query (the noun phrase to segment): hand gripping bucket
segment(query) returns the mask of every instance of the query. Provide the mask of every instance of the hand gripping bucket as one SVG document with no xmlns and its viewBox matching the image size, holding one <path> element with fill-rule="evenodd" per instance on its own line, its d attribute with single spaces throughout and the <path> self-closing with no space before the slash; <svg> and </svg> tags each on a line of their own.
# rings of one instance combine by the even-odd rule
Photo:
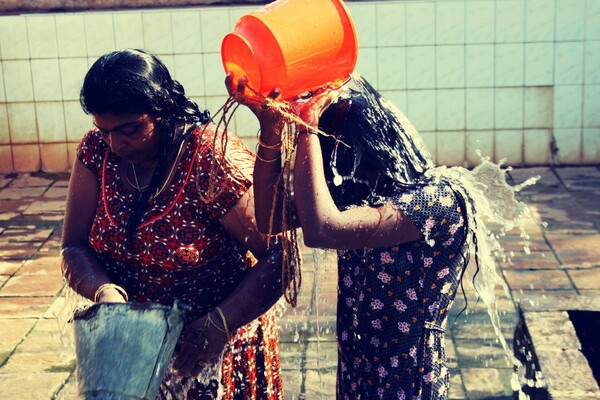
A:
<svg viewBox="0 0 600 400">
<path fill-rule="evenodd" d="M 79 393 L 82 398 L 88 400 L 110 400 L 155 399 L 161 382 L 184 324 L 183 315 L 177 303 L 172 307 L 151 303 L 97 303 L 86 309 L 75 313 L 75 336 Z"/>
<path fill-rule="evenodd" d="M 242 17 L 238 21 L 233 32 L 225 36 L 221 48 L 222 61 L 226 72 L 233 74 L 234 84 L 242 76 L 247 76 L 249 86 L 263 95 L 268 95 L 274 88 L 281 87 L 283 99 L 289 99 L 304 92 L 312 90 L 330 83 L 346 80 L 354 69 L 358 54 L 358 46 L 356 32 L 351 18 L 342 0 L 278 0 Z"/>
</svg>

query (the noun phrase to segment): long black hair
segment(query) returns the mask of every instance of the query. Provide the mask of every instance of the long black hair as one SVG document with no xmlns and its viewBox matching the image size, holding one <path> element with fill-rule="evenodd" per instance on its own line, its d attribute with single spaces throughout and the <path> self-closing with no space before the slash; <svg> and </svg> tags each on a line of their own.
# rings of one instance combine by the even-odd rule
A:
<svg viewBox="0 0 600 400">
<path fill-rule="evenodd" d="M 397 191 L 399 187 L 409 187 L 423 181 L 425 172 L 435 165 L 417 132 L 404 115 L 382 96 L 360 75 L 354 74 L 344 86 L 342 92 L 337 98 L 323 113 L 319 121 L 319 128 L 331 136 L 319 135 L 323 154 L 326 179 L 336 205 L 342 209 L 359 205 L 376 205 L 387 199 Z"/>
<path fill-rule="evenodd" d="M 128 233 L 131 235 L 143 217 L 147 203 L 159 187 L 167 167 L 174 156 L 175 150 L 180 145 L 185 133 L 182 129 L 177 129 L 188 123 L 207 123 L 211 117 L 208 111 L 199 109 L 198 105 L 188 98 L 182 85 L 172 78 L 164 63 L 156 56 L 140 49 L 124 49 L 107 53 L 96 60 L 85 76 L 80 95 L 80 104 L 86 114 L 148 114 L 156 119 L 162 134 L 157 167 L 146 191 L 136 199 L 132 215 L 129 220 Z"/>
</svg>

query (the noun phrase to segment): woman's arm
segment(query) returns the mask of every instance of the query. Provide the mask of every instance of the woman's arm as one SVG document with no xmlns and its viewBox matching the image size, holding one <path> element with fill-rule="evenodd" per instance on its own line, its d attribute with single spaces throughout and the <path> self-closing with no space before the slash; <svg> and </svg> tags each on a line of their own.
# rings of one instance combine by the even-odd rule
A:
<svg viewBox="0 0 600 400">
<path fill-rule="evenodd" d="M 282 253 L 278 246 L 272 244 L 267 249 L 267 237 L 258 231 L 254 217 L 254 203 L 252 191 L 250 190 L 240 198 L 236 205 L 221 218 L 221 222 L 227 231 L 250 250 L 258 260 L 257 264 L 250 269 L 238 287 L 213 310 L 209 313 L 210 317 L 218 326 L 213 323 L 207 324 L 207 315 L 191 323 L 182 348 L 176 361 L 175 366 L 181 375 L 197 375 L 205 364 L 213 362 L 221 352 L 229 338 L 224 332 L 226 330 L 230 333 L 258 318 L 273 306 L 282 295 L 281 280 L 281 271 Z M 215 311 L 220 309 L 221 313 Z"/>
<path fill-rule="evenodd" d="M 274 234 L 281 231 L 281 226 L 283 182 L 281 178 L 282 136 L 284 121 L 280 113 L 268 106 L 265 100 L 256 96 L 247 96 L 245 88 L 246 79 L 242 76 L 236 88 L 233 84 L 232 75 L 227 75 L 225 82 L 229 94 L 235 98 L 238 103 L 247 106 L 255 115 L 260 125 L 259 144 L 257 150 L 257 155 L 253 175 L 253 188 L 256 205 L 256 224 L 260 232 Z M 270 97 L 276 99 L 280 92 L 275 89 Z M 271 227 L 271 216 L 273 216 L 273 223 Z"/>
<path fill-rule="evenodd" d="M 413 241 L 421 238 L 422 234 L 402 210 L 389 203 L 379 207 L 356 207 L 343 211 L 339 211 L 332 198 L 326 183 L 320 144 L 317 134 L 308 131 L 299 135 L 294 174 L 294 184 L 295 202 L 306 246 L 336 249 L 370 248 L 388 246 Z M 337 90 L 312 98 L 301 111 L 301 118 L 310 126 L 318 126 L 318 120 L 323 109 L 325 109 L 337 95 Z"/>
<path fill-rule="evenodd" d="M 99 189 L 96 178 L 90 170 L 77 159 L 73 167 L 70 178 L 62 236 L 61 248 L 62 262 L 62 274 L 71 288 L 81 295 L 94 301 L 94 296 L 99 287 L 111 282 L 103 266 L 91 250 L 88 243 L 88 235 L 94 219 L 98 198 Z M 109 287 L 100 291 L 98 301 L 115 302 L 124 302 L 125 300 L 121 293 L 112 287 Z"/>
<path fill-rule="evenodd" d="M 267 247 L 267 236 L 258 231 L 254 217 L 254 200 L 252 191 L 248 191 L 245 195 L 240 198 L 236 205 L 221 218 L 221 222 L 224 226 L 235 238 L 246 246 L 258 260 L 257 264 L 251 268 L 244 279 L 231 296 L 225 299 L 220 306 L 227 318 L 228 325 L 235 329 L 247 324 L 261 315 L 273 306 L 282 295 L 281 282 L 281 248 L 272 241 Z"/>
</svg>

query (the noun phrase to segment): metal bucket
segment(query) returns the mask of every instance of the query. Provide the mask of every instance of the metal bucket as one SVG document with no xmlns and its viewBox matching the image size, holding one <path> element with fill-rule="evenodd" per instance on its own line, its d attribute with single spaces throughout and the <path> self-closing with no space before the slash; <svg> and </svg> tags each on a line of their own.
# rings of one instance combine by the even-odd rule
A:
<svg viewBox="0 0 600 400">
<path fill-rule="evenodd" d="M 160 385 L 184 324 L 183 312 L 176 302 L 172 307 L 151 303 L 98 303 L 84 310 L 76 312 L 74 316 L 78 387 L 81 398 L 88 400 L 98 399 L 107 400 L 155 399 Z"/>
</svg>

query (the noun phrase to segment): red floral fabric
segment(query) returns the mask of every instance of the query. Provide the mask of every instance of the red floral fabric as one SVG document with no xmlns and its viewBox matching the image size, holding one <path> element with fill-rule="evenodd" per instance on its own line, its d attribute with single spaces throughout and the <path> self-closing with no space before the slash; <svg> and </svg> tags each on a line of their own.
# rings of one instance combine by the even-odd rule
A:
<svg viewBox="0 0 600 400">
<path fill-rule="evenodd" d="M 193 320 L 205 314 L 233 292 L 253 263 L 253 256 L 224 229 L 219 220 L 250 188 L 254 156 L 237 137 L 229 134 L 226 155 L 216 171 L 212 171 L 214 126 L 203 126 L 195 129 L 191 137 L 183 145 L 182 154 L 171 181 L 150 203 L 140 225 L 134 232 L 130 244 L 126 233 L 127 221 L 130 216 L 134 197 L 127 190 L 121 174 L 122 160 L 112 152 L 97 130 L 91 130 L 83 139 L 78 150 L 78 158 L 96 177 L 100 188 L 95 218 L 88 237 L 89 243 L 99 259 L 103 261 L 112 280 L 126 289 L 131 301 L 143 302 L 147 301 L 170 305 L 176 300 L 191 307 L 188 320 Z M 275 319 L 272 313 L 267 313 L 257 321 L 242 328 L 233 336 L 224 353 L 221 382 L 224 399 L 282 399 L 278 338 Z M 170 370 L 164 379 L 159 398 L 211 399 L 216 396 L 217 382 L 212 382 L 207 388 L 194 379 L 177 380 Z M 224 188 L 213 200 L 207 193 L 210 177 L 216 178 L 217 187 Z"/>
</svg>

